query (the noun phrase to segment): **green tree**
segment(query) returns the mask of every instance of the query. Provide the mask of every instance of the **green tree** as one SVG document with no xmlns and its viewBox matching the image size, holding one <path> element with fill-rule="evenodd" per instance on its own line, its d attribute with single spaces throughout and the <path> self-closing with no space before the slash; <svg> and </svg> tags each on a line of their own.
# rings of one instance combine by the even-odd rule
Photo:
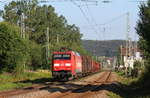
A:
<svg viewBox="0 0 150 98">
<path fill-rule="evenodd" d="M 143 75 L 142 79 L 141 77 L 141 82 L 144 82 L 141 84 L 144 84 L 150 87 L 149 81 L 150 73 L 150 64 L 149 66 L 150 60 L 150 28 L 149 30 L 150 26 L 150 0 L 148 0 L 147 4 L 141 4 L 140 9 L 139 15 L 140 19 L 138 21 L 136 29 L 137 31 L 138 36 L 139 34 L 140 39 L 139 44 L 140 48 L 144 51 L 144 54 L 146 62 L 145 65 L 146 65 L 145 72 Z"/>
<path fill-rule="evenodd" d="M 0 12 L 0 18 L 3 14 L 3 11 L 1 9 Z"/>
<path fill-rule="evenodd" d="M 59 40 L 64 41 L 70 42 L 70 43 L 74 42 L 80 44 L 81 44 L 81 39 L 82 35 L 80 33 L 79 28 L 74 25 L 69 25 L 67 22 L 67 21 L 64 16 L 60 15 L 59 17 L 55 12 L 55 10 L 51 5 L 47 6 L 45 5 L 41 6 L 40 7 L 36 1 L 37 0 L 32 0 L 36 2 L 34 2 L 29 5 L 24 1 L 24 3 L 20 1 L 14 1 L 10 3 L 11 4 L 5 6 L 5 8 L 3 16 L 4 20 L 17 25 L 20 24 L 21 13 L 23 13 L 25 14 L 25 18 L 26 30 L 29 34 L 29 39 L 32 40 L 33 40 L 39 44 L 45 44 L 46 40 L 46 31 L 48 26 L 50 28 L 49 32 L 50 42 L 52 44 L 56 44 L 57 38 L 59 35 Z"/>
<path fill-rule="evenodd" d="M 0 71 L 4 70 L 9 72 L 13 72 L 18 65 L 20 69 L 22 72 L 23 66 L 23 61 L 24 63 L 26 59 L 28 54 L 28 49 L 25 41 L 20 38 L 19 33 L 20 35 L 19 30 L 21 30 L 17 27 L 9 23 L 3 22 L 1 23 L 0 24 Z"/>
<path fill-rule="evenodd" d="M 19 25 L 17 26 L 21 27 L 21 21 L 22 13 L 24 13 L 24 20 L 26 33 L 26 37 L 29 39 L 28 43 L 30 60 L 28 60 L 27 64 L 34 69 L 43 67 L 44 68 L 48 68 L 49 65 L 46 65 L 46 55 L 47 37 L 47 28 L 49 28 L 49 41 L 50 52 L 50 56 L 52 52 L 58 50 L 62 47 L 72 48 L 72 49 L 82 53 L 86 53 L 83 48 L 81 40 L 82 34 L 80 34 L 79 28 L 73 24 L 74 25 L 69 25 L 67 22 L 67 21 L 64 16 L 60 15 L 59 17 L 58 15 L 55 11 L 54 7 L 53 7 L 50 5 L 44 5 L 42 6 L 38 5 L 38 4 L 37 0 L 31 0 L 33 1 L 29 4 L 28 5 L 27 1 L 21 2 L 23 1 L 13 1 L 7 5 L 6 5 L 2 15 L 3 15 L 3 20 L 12 24 Z"/>
<path fill-rule="evenodd" d="M 150 54 L 150 36 L 149 38 L 150 34 L 150 28 L 149 30 L 150 26 L 150 2 L 149 0 L 147 4 L 142 4 L 140 7 L 140 11 L 139 16 L 140 18 L 138 22 L 137 27 L 136 29 L 138 34 L 140 37 L 141 42 L 140 43 L 142 42 L 143 43 L 139 45 L 143 45 L 140 47 L 144 49 L 144 50 L 149 52 Z"/>
</svg>

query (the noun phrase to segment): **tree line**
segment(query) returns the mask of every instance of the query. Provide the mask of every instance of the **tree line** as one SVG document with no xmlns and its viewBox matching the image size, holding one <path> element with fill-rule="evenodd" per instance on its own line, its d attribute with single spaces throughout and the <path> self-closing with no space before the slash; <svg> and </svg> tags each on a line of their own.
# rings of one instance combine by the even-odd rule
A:
<svg viewBox="0 0 150 98">
<path fill-rule="evenodd" d="M 58 50 L 62 47 L 65 47 L 70 48 L 79 52 L 82 54 L 86 54 L 87 52 L 83 49 L 81 40 L 82 34 L 81 35 L 79 28 L 75 25 L 69 25 L 65 17 L 61 15 L 60 16 L 56 13 L 54 8 L 50 5 L 41 5 L 36 1 L 38 0 L 33 0 L 29 3 L 25 0 L 23 1 L 13 1 L 6 5 L 0 15 L 2 16 L 3 20 L 0 24 L 0 72 L 6 71 L 7 72 L 18 72 L 18 71 L 22 72 L 23 69 L 32 69 L 34 70 L 40 68 L 48 69 L 50 68 L 51 56 L 52 52 Z M 47 43 L 47 31 L 49 36 L 49 38 L 48 42 L 49 48 L 48 53 L 49 51 L 50 58 L 48 64 L 46 60 L 47 54 L 46 55 Z M 22 38 L 20 33 L 21 33 L 22 28 L 24 28 L 25 38 Z"/>
<path fill-rule="evenodd" d="M 139 44 L 138 44 L 141 49 L 142 49 L 144 53 L 145 67 L 145 71 L 142 77 L 141 77 L 139 82 L 141 82 L 139 83 L 143 85 L 141 86 L 148 87 L 146 88 L 150 87 L 150 78 L 149 80 L 150 76 L 150 0 L 148 0 L 147 3 L 144 3 L 140 5 L 139 10 L 140 8 L 139 15 L 139 19 L 137 23 L 136 29 L 137 33 L 139 36 Z"/>
</svg>

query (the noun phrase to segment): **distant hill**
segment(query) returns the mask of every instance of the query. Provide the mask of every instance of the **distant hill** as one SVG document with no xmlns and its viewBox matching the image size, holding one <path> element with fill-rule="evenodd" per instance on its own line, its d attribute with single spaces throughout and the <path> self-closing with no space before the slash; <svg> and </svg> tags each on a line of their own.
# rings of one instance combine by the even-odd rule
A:
<svg viewBox="0 0 150 98">
<path fill-rule="evenodd" d="M 94 54 L 96 56 L 106 56 L 110 57 L 117 56 L 119 47 L 121 46 L 119 45 L 125 45 L 125 40 L 110 40 L 102 41 L 88 40 L 83 40 L 82 42 L 83 46 L 86 50 L 92 54 Z"/>
</svg>

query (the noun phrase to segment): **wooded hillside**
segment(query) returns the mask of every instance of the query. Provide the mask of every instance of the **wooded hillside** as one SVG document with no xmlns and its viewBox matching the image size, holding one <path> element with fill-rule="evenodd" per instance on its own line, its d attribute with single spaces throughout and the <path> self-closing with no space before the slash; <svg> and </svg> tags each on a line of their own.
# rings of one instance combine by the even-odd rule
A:
<svg viewBox="0 0 150 98">
<path fill-rule="evenodd" d="M 97 56 L 106 56 L 111 57 L 119 55 L 118 54 L 119 48 L 121 45 L 125 46 L 125 40 L 110 40 L 102 41 L 88 40 L 82 40 L 83 47 L 89 52 L 92 54 L 96 55 Z M 134 42 L 133 43 L 134 45 Z"/>
</svg>

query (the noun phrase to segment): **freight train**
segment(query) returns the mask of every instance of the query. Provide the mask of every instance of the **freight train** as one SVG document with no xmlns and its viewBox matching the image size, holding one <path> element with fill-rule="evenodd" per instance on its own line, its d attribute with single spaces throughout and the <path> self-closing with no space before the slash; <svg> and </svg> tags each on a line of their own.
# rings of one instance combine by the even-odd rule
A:
<svg viewBox="0 0 150 98">
<path fill-rule="evenodd" d="M 79 52 L 71 51 L 67 51 L 63 52 L 59 51 L 60 52 L 53 52 L 52 61 L 52 75 L 54 78 L 59 80 L 60 79 L 68 80 L 81 77 L 94 73 L 99 72 L 101 68 L 101 64 L 100 63 L 93 60 L 92 57 L 88 56 L 83 56 L 78 53 Z"/>
</svg>

